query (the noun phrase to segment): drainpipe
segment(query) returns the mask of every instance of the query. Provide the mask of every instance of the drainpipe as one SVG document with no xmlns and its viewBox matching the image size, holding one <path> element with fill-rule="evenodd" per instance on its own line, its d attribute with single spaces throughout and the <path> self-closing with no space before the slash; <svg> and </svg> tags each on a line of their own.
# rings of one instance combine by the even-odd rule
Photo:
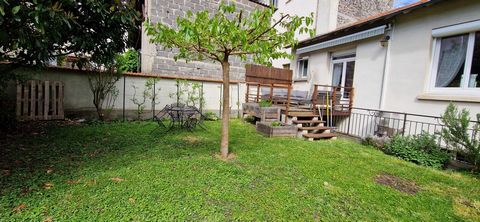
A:
<svg viewBox="0 0 480 222">
<path fill-rule="evenodd" d="M 393 24 L 390 24 L 389 27 L 391 29 L 390 34 L 390 38 L 386 46 L 387 47 L 386 52 L 384 63 L 382 80 L 380 96 L 379 103 L 379 110 L 383 110 L 385 107 L 385 101 L 386 93 L 390 70 L 390 63 L 391 45 L 393 41 L 394 37 L 394 32 L 395 28 Z"/>
</svg>

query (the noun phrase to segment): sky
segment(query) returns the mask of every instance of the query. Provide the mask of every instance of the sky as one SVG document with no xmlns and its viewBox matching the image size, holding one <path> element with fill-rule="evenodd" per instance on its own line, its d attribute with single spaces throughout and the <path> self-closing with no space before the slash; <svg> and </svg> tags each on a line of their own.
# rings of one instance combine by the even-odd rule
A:
<svg viewBox="0 0 480 222">
<path fill-rule="evenodd" d="M 418 1 L 419 0 L 395 0 L 394 3 L 394 7 L 396 8 L 404 6 Z"/>
</svg>

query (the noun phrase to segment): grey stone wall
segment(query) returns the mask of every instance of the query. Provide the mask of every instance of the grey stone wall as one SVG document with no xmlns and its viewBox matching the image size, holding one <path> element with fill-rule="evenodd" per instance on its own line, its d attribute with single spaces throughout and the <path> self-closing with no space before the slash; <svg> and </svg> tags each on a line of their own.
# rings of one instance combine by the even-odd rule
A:
<svg viewBox="0 0 480 222">
<path fill-rule="evenodd" d="M 393 4 L 394 0 L 339 0 L 338 13 L 337 23 L 337 27 L 348 25 L 348 24 L 368 17 L 374 15 L 393 9 Z"/>
<path fill-rule="evenodd" d="M 143 55 L 142 60 L 147 56 L 153 57 L 152 65 L 148 69 L 153 73 L 166 74 L 172 76 L 193 76 L 218 79 L 221 79 L 222 74 L 220 65 L 211 61 L 192 61 L 187 63 L 184 61 L 174 61 L 175 50 L 164 49 L 161 45 L 156 45 L 150 55 Z M 212 12 L 216 11 L 220 0 L 151 0 L 147 6 L 147 15 L 152 22 L 160 22 L 171 25 L 175 25 L 177 16 L 185 16 L 187 11 L 197 12 L 206 9 Z M 243 80 L 245 75 L 245 63 L 236 57 L 230 58 L 231 66 L 231 80 Z M 256 8 L 263 8 L 263 6 L 248 0 L 230 0 L 226 3 L 236 2 L 238 8 L 248 12 L 252 11 Z"/>
</svg>

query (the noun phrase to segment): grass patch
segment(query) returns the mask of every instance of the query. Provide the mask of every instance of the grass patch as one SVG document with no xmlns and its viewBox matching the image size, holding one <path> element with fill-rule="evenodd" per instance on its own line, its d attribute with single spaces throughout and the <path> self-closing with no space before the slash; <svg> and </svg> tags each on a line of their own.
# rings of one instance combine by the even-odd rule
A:
<svg viewBox="0 0 480 222">
<path fill-rule="evenodd" d="M 229 161 L 223 161 L 217 158 L 220 138 L 220 122 L 207 122 L 207 131 L 199 130 L 194 132 L 172 131 L 167 133 L 159 131 L 151 132 L 156 127 L 155 123 L 145 122 L 66 126 L 50 129 L 41 134 L 10 138 L 0 143 L 1 160 L 0 165 L 0 221 L 135 221 L 176 220 L 207 221 L 244 220 L 371 221 L 479 221 L 480 184 L 478 179 L 470 175 L 449 171 L 441 171 L 409 163 L 384 154 L 379 151 L 343 139 L 328 141 L 310 142 L 294 139 L 265 138 L 257 134 L 253 126 L 232 120 L 230 149 L 237 157 Z M 421 188 L 414 195 L 377 183 L 374 178 L 379 175 L 391 175 Z"/>
</svg>

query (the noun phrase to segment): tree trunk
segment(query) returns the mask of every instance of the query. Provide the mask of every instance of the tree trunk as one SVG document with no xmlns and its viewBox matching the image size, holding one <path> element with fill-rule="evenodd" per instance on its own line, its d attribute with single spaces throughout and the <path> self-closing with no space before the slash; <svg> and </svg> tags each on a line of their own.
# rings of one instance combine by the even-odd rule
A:
<svg viewBox="0 0 480 222">
<path fill-rule="evenodd" d="M 230 78 L 229 74 L 230 70 L 230 65 L 228 61 L 228 60 L 222 62 L 223 80 L 223 99 L 222 106 L 223 104 L 222 117 L 222 123 L 221 142 L 221 146 L 220 150 L 222 159 L 223 158 L 227 158 L 228 157 L 229 147 L 228 148 L 229 142 L 229 126 L 230 110 L 230 106 L 229 102 L 230 98 Z"/>
</svg>

